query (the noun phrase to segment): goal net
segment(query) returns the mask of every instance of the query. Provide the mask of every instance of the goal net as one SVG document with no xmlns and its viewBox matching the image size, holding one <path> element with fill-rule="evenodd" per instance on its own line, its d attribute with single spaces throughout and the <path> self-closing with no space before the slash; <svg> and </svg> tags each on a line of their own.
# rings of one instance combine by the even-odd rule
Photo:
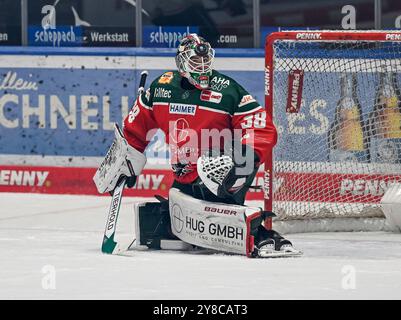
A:
<svg viewBox="0 0 401 320">
<path fill-rule="evenodd" d="M 401 181 L 401 33 L 393 32 L 332 31 L 314 32 L 275 32 L 266 39 L 265 99 L 266 109 L 272 116 L 278 131 L 278 143 L 273 152 L 272 167 L 267 166 L 265 174 L 265 194 L 266 208 L 274 211 L 278 215 L 272 223 L 288 232 L 334 230 L 380 230 L 386 228 L 384 216 L 380 206 L 380 200 L 386 190 L 393 184 Z"/>
</svg>

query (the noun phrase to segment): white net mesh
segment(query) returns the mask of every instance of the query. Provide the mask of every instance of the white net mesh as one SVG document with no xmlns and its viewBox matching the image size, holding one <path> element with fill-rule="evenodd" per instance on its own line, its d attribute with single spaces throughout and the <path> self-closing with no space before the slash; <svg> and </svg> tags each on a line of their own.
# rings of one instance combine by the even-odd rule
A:
<svg viewBox="0 0 401 320">
<path fill-rule="evenodd" d="M 401 80 L 401 43 L 395 42 L 353 41 L 300 41 L 278 40 L 273 43 L 273 107 L 274 121 L 279 133 L 279 140 L 274 152 L 273 211 L 277 213 L 280 220 L 345 217 L 384 217 L 379 204 L 381 198 L 390 185 L 401 181 L 401 93 L 399 84 Z"/>
</svg>

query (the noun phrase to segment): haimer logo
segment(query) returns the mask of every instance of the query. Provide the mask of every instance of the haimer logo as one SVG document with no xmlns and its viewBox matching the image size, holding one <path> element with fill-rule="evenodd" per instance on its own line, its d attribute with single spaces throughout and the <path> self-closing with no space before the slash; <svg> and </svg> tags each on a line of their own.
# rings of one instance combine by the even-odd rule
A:
<svg viewBox="0 0 401 320">
<path fill-rule="evenodd" d="M 183 104 L 171 103 L 169 106 L 169 113 L 172 114 L 182 114 L 195 115 L 196 111 L 196 105 Z"/>
</svg>

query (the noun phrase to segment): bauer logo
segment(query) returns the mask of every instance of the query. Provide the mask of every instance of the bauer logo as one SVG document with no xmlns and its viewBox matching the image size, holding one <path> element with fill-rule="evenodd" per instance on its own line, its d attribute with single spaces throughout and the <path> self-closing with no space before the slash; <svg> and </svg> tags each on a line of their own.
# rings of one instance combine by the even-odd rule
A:
<svg viewBox="0 0 401 320">
<path fill-rule="evenodd" d="M 183 37 L 184 37 L 191 33 L 198 33 L 199 28 L 192 26 L 143 26 L 143 47 L 161 47 L 176 48 Z"/>
<path fill-rule="evenodd" d="M 206 206 L 204 209 L 205 212 L 217 213 L 227 215 L 237 215 L 237 211 L 234 210 L 224 209 L 216 207 L 212 207 Z"/>
</svg>

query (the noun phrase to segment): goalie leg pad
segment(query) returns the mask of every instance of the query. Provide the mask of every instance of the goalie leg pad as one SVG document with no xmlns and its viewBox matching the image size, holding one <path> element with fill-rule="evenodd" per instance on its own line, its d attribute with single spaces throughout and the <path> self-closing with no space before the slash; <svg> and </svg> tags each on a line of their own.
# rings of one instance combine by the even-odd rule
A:
<svg viewBox="0 0 401 320">
<path fill-rule="evenodd" d="M 251 257 L 254 250 L 254 238 L 262 221 L 262 210 L 258 208 L 245 206 L 211 202 L 197 199 L 183 193 L 175 188 L 171 188 L 169 194 L 169 209 L 173 234 L 185 242 L 201 247 L 226 252 L 246 255 Z"/>
</svg>

